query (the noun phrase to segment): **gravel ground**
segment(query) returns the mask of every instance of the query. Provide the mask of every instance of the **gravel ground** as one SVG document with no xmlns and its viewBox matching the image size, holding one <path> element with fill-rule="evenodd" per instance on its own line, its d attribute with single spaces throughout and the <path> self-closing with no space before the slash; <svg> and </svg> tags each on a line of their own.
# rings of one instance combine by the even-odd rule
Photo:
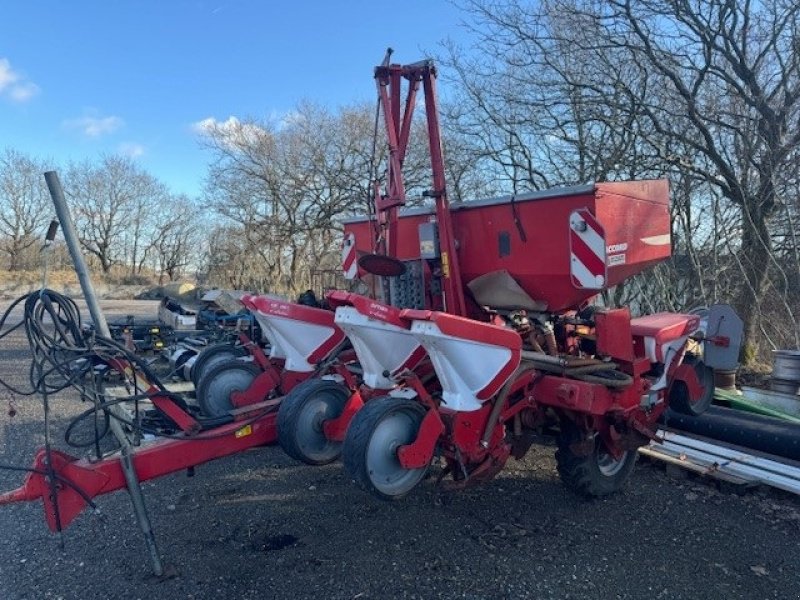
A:
<svg viewBox="0 0 800 600">
<path fill-rule="evenodd" d="M 276 447 L 259 449 L 199 467 L 194 478 L 179 474 L 145 484 L 145 494 L 162 554 L 178 575 L 160 583 L 150 576 L 144 545 L 132 515 L 127 494 L 120 492 L 97 499 L 101 511 L 80 516 L 61 538 L 48 534 L 38 502 L 0 507 L 0 600 L 52 599 L 305 598 L 705 598 L 800 598 L 798 534 L 800 530 L 800 500 L 772 492 L 723 493 L 703 482 L 668 477 L 660 468 L 641 461 L 625 493 L 593 502 L 576 497 L 558 482 L 551 446 L 534 449 L 524 461 L 512 461 L 493 483 L 453 495 L 440 496 L 429 481 L 407 499 L 389 504 L 368 496 L 347 480 L 339 464 L 316 468 L 297 465 Z M 5 398 L 0 407 L 0 462 L 26 466 L 42 441 L 41 408 L 36 400 L 19 400 L 17 417 L 9 418 Z M 0 377 L 24 378 L 25 339 L 19 336 L 0 345 Z M 155 302 L 105 302 L 110 317 L 128 314 L 155 315 Z M 62 431 L 67 419 L 80 409 L 75 397 L 54 398 L 54 430 Z M 0 491 L 18 486 L 22 474 L 0 471 Z"/>
</svg>

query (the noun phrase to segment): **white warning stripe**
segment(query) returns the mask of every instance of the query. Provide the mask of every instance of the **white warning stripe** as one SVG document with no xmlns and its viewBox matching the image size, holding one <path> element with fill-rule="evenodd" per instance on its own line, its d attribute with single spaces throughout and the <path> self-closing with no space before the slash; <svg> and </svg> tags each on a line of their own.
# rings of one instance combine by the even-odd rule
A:
<svg viewBox="0 0 800 600">
<path fill-rule="evenodd" d="M 587 226 L 585 231 L 574 231 L 594 253 L 600 260 L 604 262 L 606 253 L 605 250 L 605 241 L 591 226 Z"/>
<path fill-rule="evenodd" d="M 607 252 L 604 232 L 602 227 L 588 209 L 581 209 L 572 212 L 570 216 L 570 236 L 571 270 L 573 285 L 581 289 L 602 289 L 605 285 L 607 268 L 606 259 Z"/>
<path fill-rule="evenodd" d="M 355 237 L 353 233 L 349 233 L 344 238 L 342 246 L 342 266 L 345 278 L 351 280 L 355 278 L 357 274 L 358 267 L 356 259 L 356 252 Z"/>
<path fill-rule="evenodd" d="M 581 288 L 597 289 L 603 286 L 605 282 L 602 275 L 595 275 L 589 271 L 583 263 L 573 254 L 571 254 L 571 274 L 577 281 Z"/>
</svg>

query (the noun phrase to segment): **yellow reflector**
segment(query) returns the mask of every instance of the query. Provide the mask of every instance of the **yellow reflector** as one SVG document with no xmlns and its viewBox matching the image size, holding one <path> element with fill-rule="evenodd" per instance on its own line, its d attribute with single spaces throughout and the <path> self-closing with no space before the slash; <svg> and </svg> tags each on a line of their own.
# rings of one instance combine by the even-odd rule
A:
<svg viewBox="0 0 800 600">
<path fill-rule="evenodd" d="M 235 438 L 240 438 L 245 437 L 253 433 L 252 425 L 247 425 L 234 432 Z"/>
</svg>

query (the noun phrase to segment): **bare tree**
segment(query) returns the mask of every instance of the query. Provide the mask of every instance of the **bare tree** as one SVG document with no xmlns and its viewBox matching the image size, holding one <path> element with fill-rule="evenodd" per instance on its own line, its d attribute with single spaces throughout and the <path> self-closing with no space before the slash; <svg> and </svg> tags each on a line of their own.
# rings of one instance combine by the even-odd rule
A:
<svg viewBox="0 0 800 600">
<path fill-rule="evenodd" d="M 42 162 L 12 149 L 6 149 L 0 157 L 0 248 L 8 257 L 8 269 L 12 271 L 20 269 L 32 268 L 34 259 L 28 256 L 35 246 L 53 212 L 49 208 L 49 198 L 42 174 L 46 170 Z"/>
<path fill-rule="evenodd" d="M 206 194 L 208 206 L 234 227 L 245 263 L 254 255 L 266 289 L 281 292 L 293 292 L 310 286 L 311 266 L 323 269 L 337 268 L 339 261 L 339 219 L 352 214 L 365 214 L 372 199 L 370 181 L 376 174 L 380 175 L 385 152 L 382 129 L 375 130 L 375 109 L 364 104 L 333 111 L 303 102 L 290 118 L 279 124 L 255 120 L 231 121 L 212 127 L 206 140 L 215 157 L 207 175 Z M 410 203 L 422 198 L 421 191 L 430 186 L 422 123 L 416 123 L 415 139 L 419 141 L 408 152 L 405 163 Z M 225 247 L 216 248 L 213 242 L 208 251 L 227 257 L 234 249 L 228 240 L 216 237 Z"/>
<path fill-rule="evenodd" d="M 66 176 L 67 182 L 65 188 L 74 208 L 77 226 L 83 247 L 97 259 L 104 273 L 108 273 L 114 265 L 124 263 L 127 252 L 126 245 L 132 245 L 133 254 L 126 257 L 136 265 L 140 249 L 146 245 L 142 240 L 146 230 L 145 217 L 155 214 L 157 208 L 167 201 L 166 187 L 130 159 L 117 156 L 106 156 L 96 163 L 88 161 L 70 165 Z M 133 237 L 126 242 L 126 234 L 130 231 Z"/>
<path fill-rule="evenodd" d="M 184 274 L 186 269 L 198 260 L 201 238 L 205 232 L 201 216 L 194 203 L 185 195 L 171 196 L 168 202 L 163 204 L 157 213 L 158 225 L 150 245 L 144 254 L 152 254 L 159 274 L 159 284 L 162 284 L 165 276 L 172 282 Z"/>
<path fill-rule="evenodd" d="M 454 52 L 449 53 L 466 92 L 459 121 L 476 146 L 514 186 L 523 181 L 531 187 L 577 181 L 670 174 L 679 204 L 673 228 L 689 280 L 716 300 L 731 300 L 746 322 L 745 359 L 752 358 L 759 339 L 766 339 L 762 310 L 769 292 L 782 290 L 783 327 L 798 334 L 790 297 L 785 294 L 799 265 L 774 251 L 776 240 L 797 250 L 792 237 L 793 213 L 787 202 L 800 155 L 800 5 L 793 1 L 755 2 L 660 0 L 551 0 L 532 5 L 521 1 L 487 2 L 468 2 L 484 52 L 476 61 L 466 62 Z M 783 211 L 785 227 L 778 238 L 771 227 Z M 492 72 L 501 74 L 500 82 L 486 77 Z"/>
</svg>

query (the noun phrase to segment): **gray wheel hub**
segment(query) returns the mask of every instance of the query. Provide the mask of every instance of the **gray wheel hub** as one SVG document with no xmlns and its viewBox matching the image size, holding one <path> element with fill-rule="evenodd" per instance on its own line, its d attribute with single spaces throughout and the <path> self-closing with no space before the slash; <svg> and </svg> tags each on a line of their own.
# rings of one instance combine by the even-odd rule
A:
<svg viewBox="0 0 800 600">
<path fill-rule="evenodd" d="M 601 474 L 607 477 L 612 477 L 622 470 L 628 458 L 629 451 L 625 451 L 619 459 L 615 459 L 612 455 L 602 449 L 597 449 L 597 462 L 598 468 Z"/>
<path fill-rule="evenodd" d="M 335 458 L 339 454 L 341 443 L 328 439 L 323 430 L 324 422 L 337 417 L 339 402 L 330 392 L 320 392 L 306 402 L 298 418 L 295 433 L 297 445 L 304 455 L 313 460 L 326 460 Z"/>
<path fill-rule="evenodd" d="M 426 468 L 414 469 L 406 469 L 400 463 L 397 452 L 400 447 L 414 441 L 418 430 L 418 423 L 414 416 L 405 411 L 396 411 L 383 418 L 373 432 L 370 438 L 366 454 L 366 462 L 367 472 L 373 484 L 378 491 L 389 496 L 396 496 L 405 494 L 421 480 L 425 473 Z"/>
<path fill-rule="evenodd" d="M 213 380 L 208 382 L 206 389 L 205 405 L 212 416 L 219 416 L 228 412 L 234 408 L 230 398 L 232 393 L 236 391 L 244 391 L 249 387 L 255 378 L 252 372 L 244 369 L 232 368 L 221 372 L 216 375 Z"/>
</svg>

